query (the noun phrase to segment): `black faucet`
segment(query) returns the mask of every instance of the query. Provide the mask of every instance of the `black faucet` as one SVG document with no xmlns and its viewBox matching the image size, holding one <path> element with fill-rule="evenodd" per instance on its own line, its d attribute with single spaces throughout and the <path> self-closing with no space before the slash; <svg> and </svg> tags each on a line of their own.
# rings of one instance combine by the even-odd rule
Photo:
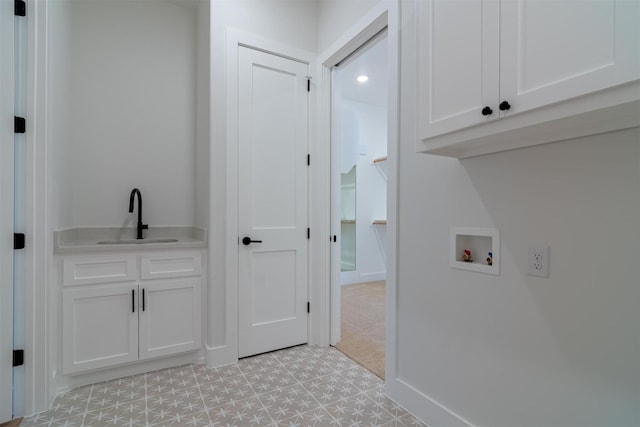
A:
<svg viewBox="0 0 640 427">
<path fill-rule="evenodd" d="M 148 225 L 142 223 L 142 211 L 141 206 L 142 202 L 140 189 L 134 188 L 131 192 L 130 197 L 129 212 L 133 214 L 134 206 L 134 199 L 137 193 L 138 199 L 138 210 L 137 233 L 137 239 L 143 239 L 143 230 L 148 229 Z"/>
</svg>

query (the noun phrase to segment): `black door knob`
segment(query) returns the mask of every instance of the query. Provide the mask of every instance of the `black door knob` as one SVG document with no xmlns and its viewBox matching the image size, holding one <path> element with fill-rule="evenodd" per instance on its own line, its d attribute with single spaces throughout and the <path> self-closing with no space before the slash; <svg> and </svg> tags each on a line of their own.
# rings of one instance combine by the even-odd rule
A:
<svg viewBox="0 0 640 427">
<path fill-rule="evenodd" d="M 505 111 L 510 109 L 511 108 L 510 104 L 506 101 L 504 101 L 500 103 L 499 106 L 500 111 Z"/>
<path fill-rule="evenodd" d="M 245 237 L 242 239 L 242 243 L 245 245 L 249 245 L 252 243 L 262 243 L 262 240 L 253 240 L 249 237 Z"/>
<path fill-rule="evenodd" d="M 483 116 L 487 116 L 492 114 L 493 113 L 492 109 L 488 106 L 485 106 L 482 110 L 481 112 Z"/>
</svg>

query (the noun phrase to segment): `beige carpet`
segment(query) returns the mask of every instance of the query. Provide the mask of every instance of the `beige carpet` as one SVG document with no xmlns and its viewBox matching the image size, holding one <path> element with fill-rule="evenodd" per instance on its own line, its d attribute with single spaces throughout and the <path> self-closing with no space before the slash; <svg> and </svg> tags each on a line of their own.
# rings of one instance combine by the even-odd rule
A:
<svg viewBox="0 0 640 427">
<path fill-rule="evenodd" d="M 381 281 L 342 286 L 341 294 L 341 341 L 337 344 L 336 348 L 384 380 L 385 351 L 385 295 L 386 281 Z"/>
</svg>

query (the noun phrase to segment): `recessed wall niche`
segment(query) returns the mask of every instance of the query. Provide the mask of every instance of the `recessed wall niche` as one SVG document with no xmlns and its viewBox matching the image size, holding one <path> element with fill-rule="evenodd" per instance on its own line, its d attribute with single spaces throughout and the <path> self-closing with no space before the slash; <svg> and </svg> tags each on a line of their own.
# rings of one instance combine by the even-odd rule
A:
<svg viewBox="0 0 640 427">
<path fill-rule="evenodd" d="M 453 268 L 495 275 L 499 275 L 500 255 L 500 243 L 499 230 L 492 228 L 451 227 L 450 236 L 450 266 Z"/>
</svg>

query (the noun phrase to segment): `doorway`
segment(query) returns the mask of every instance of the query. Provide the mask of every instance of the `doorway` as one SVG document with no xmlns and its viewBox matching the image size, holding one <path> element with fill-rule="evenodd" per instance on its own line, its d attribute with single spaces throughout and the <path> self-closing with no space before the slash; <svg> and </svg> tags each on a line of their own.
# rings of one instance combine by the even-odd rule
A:
<svg viewBox="0 0 640 427">
<path fill-rule="evenodd" d="M 339 310 L 340 324 L 339 338 L 335 340 L 336 348 L 384 379 L 385 353 L 385 311 L 387 248 L 386 218 L 387 214 L 387 119 L 388 115 L 387 96 L 387 32 L 383 30 L 334 67 L 331 72 L 332 102 L 332 223 L 339 222 L 339 245 L 333 245 L 340 255 L 332 257 L 332 292 L 339 294 L 339 303 L 332 306 L 332 310 Z"/>
</svg>

